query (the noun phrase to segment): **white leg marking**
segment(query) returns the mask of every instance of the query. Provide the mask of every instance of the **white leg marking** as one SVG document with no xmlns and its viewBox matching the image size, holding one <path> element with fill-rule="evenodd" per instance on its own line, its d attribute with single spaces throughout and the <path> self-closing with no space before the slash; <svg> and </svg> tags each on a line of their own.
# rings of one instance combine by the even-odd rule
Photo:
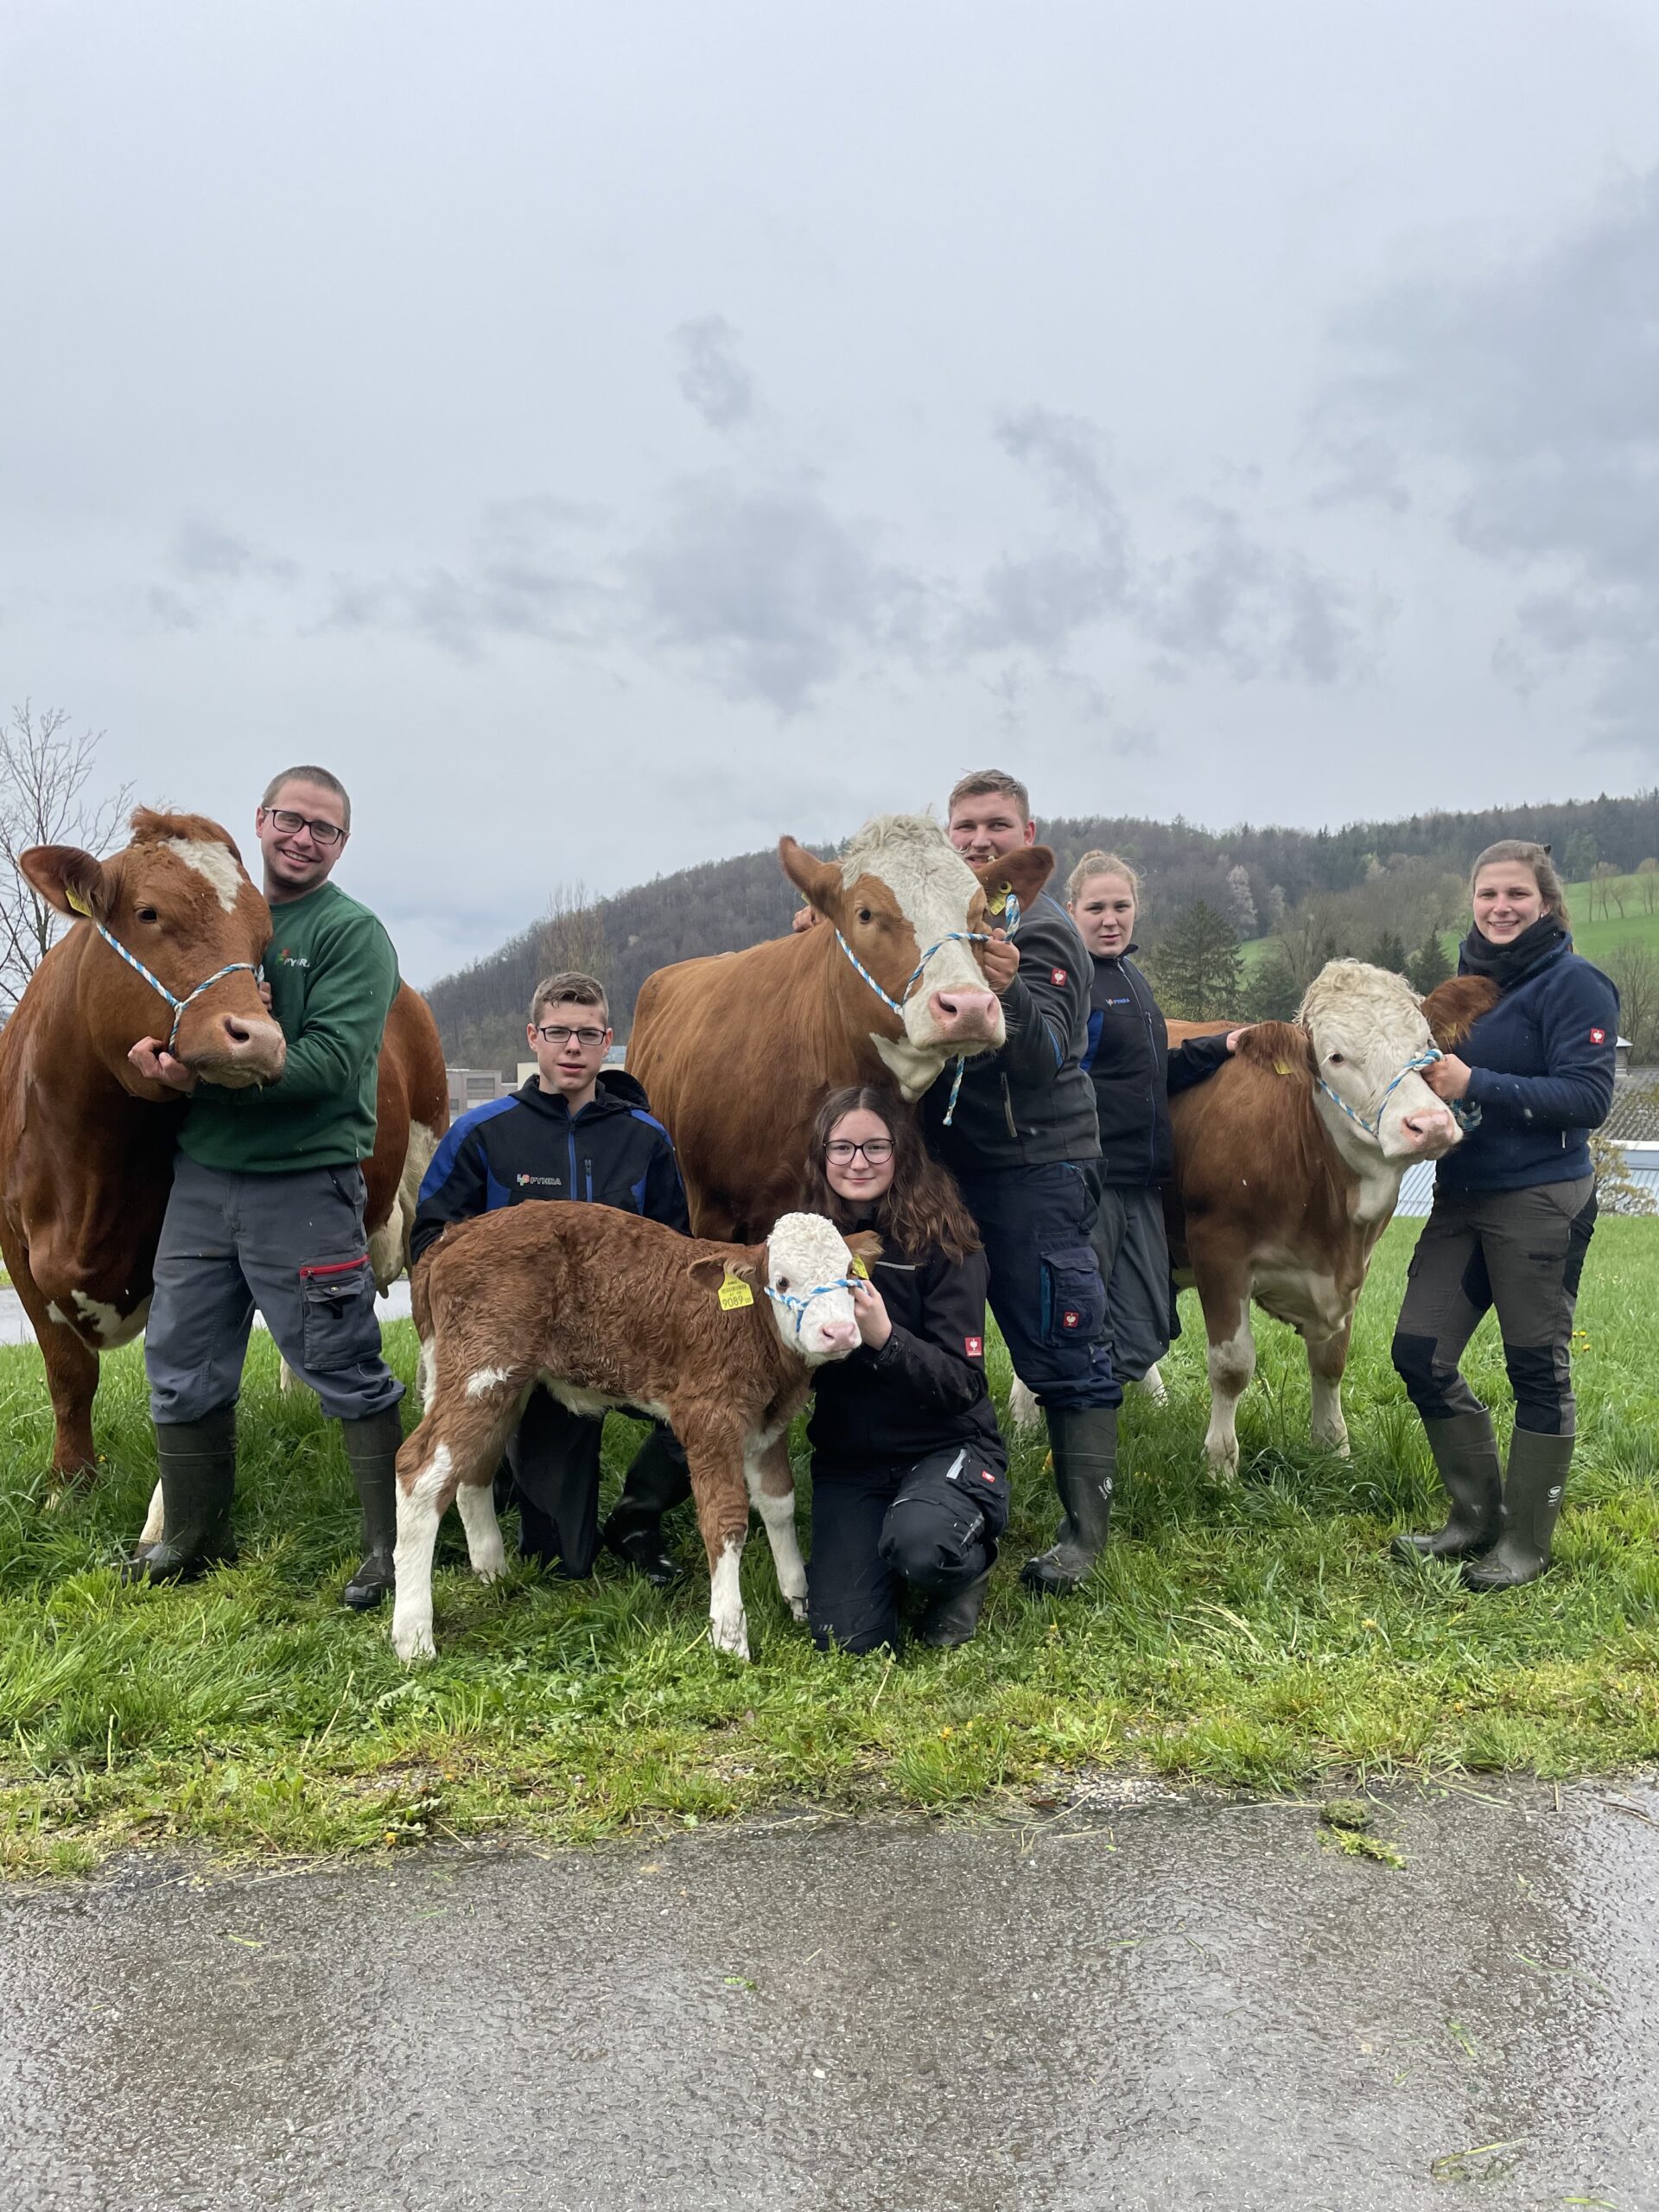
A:
<svg viewBox="0 0 1659 2212">
<path fill-rule="evenodd" d="M 1147 1372 L 1138 1386 L 1154 1404 L 1162 1406 L 1167 1403 L 1167 1390 L 1158 1363 L 1154 1363 Z"/>
<path fill-rule="evenodd" d="M 1242 1313 L 1236 1331 L 1230 1338 L 1209 1344 L 1208 1367 L 1211 1395 L 1211 1412 L 1205 1447 L 1212 1471 L 1222 1478 L 1236 1477 L 1239 1460 L 1239 1447 L 1236 1427 L 1236 1403 L 1253 1376 L 1255 1353 L 1248 1306 Z"/>
<path fill-rule="evenodd" d="M 1313 1346 L 1310 1343 L 1311 1433 L 1314 1444 L 1345 1459 L 1351 1456 L 1349 1436 L 1342 1406 L 1340 1380 L 1321 1376 L 1313 1365 Z"/>
<path fill-rule="evenodd" d="M 496 1391 L 510 1380 L 510 1371 L 504 1368 L 486 1367 L 476 1371 L 469 1377 L 466 1385 L 466 1395 L 470 1399 L 477 1399 Z"/>
<path fill-rule="evenodd" d="M 158 1478 L 150 1497 L 147 1516 L 138 1541 L 140 1549 L 161 1542 L 165 1532 L 162 1487 Z"/>
<path fill-rule="evenodd" d="M 795 1621 L 803 1622 L 807 1618 L 806 1595 L 806 1571 L 797 1530 L 794 1490 L 783 1496 L 770 1496 L 756 1489 L 751 1492 L 766 1529 L 780 1590 Z"/>
<path fill-rule="evenodd" d="M 1043 1417 L 1041 1408 L 1033 1394 L 1022 1380 L 1016 1376 L 1010 1393 L 1009 1409 L 1012 1424 L 1016 1431 L 1023 1433 L 1036 1431 L 1042 1423 Z"/>
<path fill-rule="evenodd" d="M 711 1579 L 710 1641 L 715 1649 L 726 1651 L 747 1661 L 750 1656 L 747 1631 L 747 1622 L 741 1599 L 740 1573 L 742 1542 L 728 1540 Z"/>
<path fill-rule="evenodd" d="M 488 1584 L 505 1573 L 505 1560 L 502 1535 L 494 1508 L 492 1481 L 486 1480 L 481 1484 L 462 1483 L 457 1491 L 456 1503 L 467 1540 L 470 1565 L 480 1580 Z"/>
<path fill-rule="evenodd" d="M 416 1399 L 423 1409 L 430 1402 L 435 1383 L 435 1337 L 424 1339 L 421 1342 L 416 1370 Z"/>
<path fill-rule="evenodd" d="M 451 1469 L 451 1454 L 442 1443 L 408 1493 L 398 1492 L 397 1538 L 394 1556 L 396 1586 L 391 1634 L 395 1651 L 405 1662 L 435 1656 L 432 1630 L 432 1562 L 440 1517 L 436 1502 L 447 1484 Z"/>
</svg>

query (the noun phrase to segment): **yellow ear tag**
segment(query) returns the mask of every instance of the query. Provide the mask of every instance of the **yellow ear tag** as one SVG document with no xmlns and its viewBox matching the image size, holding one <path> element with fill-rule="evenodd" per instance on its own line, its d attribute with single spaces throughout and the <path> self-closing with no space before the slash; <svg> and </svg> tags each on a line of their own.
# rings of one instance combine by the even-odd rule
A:
<svg viewBox="0 0 1659 2212">
<path fill-rule="evenodd" d="M 73 887 L 67 887 L 65 894 L 67 903 L 75 912 L 86 918 L 92 918 L 92 909 L 82 895 Z"/>
<path fill-rule="evenodd" d="M 1289 1077 L 1294 1071 L 1290 1065 L 1281 1060 L 1275 1060 L 1274 1066 L 1275 1074 L 1283 1077 Z"/>
<path fill-rule="evenodd" d="M 728 1274 L 721 1282 L 717 1295 L 721 1310 L 732 1311 L 753 1306 L 754 1302 L 753 1291 L 748 1283 L 739 1277 Z"/>
<path fill-rule="evenodd" d="M 1006 885 L 1001 887 L 995 899 L 987 900 L 987 912 L 998 917 L 1005 912 L 1010 887 Z"/>
<path fill-rule="evenodd" d="M 869 1281 L 868 1271 L 861 1256 L 855 1255 L 851 1259 L 850 1272 L 854 1276 Z"/>
</svg>

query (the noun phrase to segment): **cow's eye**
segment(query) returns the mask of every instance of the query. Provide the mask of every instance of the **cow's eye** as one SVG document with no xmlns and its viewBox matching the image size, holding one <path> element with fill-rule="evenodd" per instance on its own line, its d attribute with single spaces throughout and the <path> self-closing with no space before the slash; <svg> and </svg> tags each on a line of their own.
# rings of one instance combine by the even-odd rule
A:
<svg viewBox="0 0 1659 2212">
<path fill-rule="evenodd" d="M 159 912 L 155 907 L 147 906 L 136 909 L 136 918 L 138 921 L 145 923 L 156 923 L 159 919 Z"/>
<path fill-rule="evenodd" d="M 776 1286 L 777 1289 L 783 1294 L 788 1293 L 790 1287 L 789 1278 L 780 1276 Z"/>
<path fill-rule="evenodd" d="M 1339 1052 L 1333 1052 L 1328 1057 L 1328 1064 L 1333 1066 L 1344 1065 L 1344 1055 Z"/>
<path fill-rule="evenodd" d="M 861 923 L 868 924 L 873 918 L 872 910 L 867 906 L 859 908 L 857 918 Z"/>
</svg>

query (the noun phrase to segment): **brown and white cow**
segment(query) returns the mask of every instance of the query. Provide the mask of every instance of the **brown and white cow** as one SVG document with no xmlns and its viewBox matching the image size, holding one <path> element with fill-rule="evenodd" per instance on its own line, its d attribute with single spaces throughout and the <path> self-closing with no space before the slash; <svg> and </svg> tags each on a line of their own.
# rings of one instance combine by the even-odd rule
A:
<svg viewBox="0 0 1659 2212">
<path fill-rule="evenodd" d="M 570 1410 L 587 1415 L 624 1406 L 668 1421 L 683 1444 L 710 1573 L 710 1638 L 716 1649 L 749 1656 L 739 1569 L 753 1503 L 766 1525 L 781 1591 L 798 1620 L 805 1618 L 805 1573 L 796 1535 L 787 1433 L 818 1365 L 849 1354 L 859 1340 L 848 1281 L 852 1256 L 876 1257 L 879 1240 L 858 1234 L 848 1241 L 822 1216 L 791 1212 L 776 1222 L 766 1242 L 750 1247 L 687 1238 L 660 1224 L 609 1208 L 577 1202 L 516 1207 L 481 1216 L 448 1232 L 415 1272 L 413 1309 L 422 1343 L 424 1416 L 398 1452 L 398 1528 L 392 1643 L 404 1662 L 433 1655 L 431 1566 L 439 1520 L 452 1501 L 458 1504 L 474 1570 L 486 1582 L 500 1575 L 505 1561 L 492 1494 L 494 1469 L 529 1393 L 540 1381 Z"/>
<path fill-rule="evenodd" d="M 675 1140 L 696 1231 L 711 1236 L 754 1238 L 799 1199 L 810 1121 L 829 1090 L 853 1083 L 887 1083 L 915 1101 L 951 1059 L 997 1049 L 1006 1039 L 1001 1002 L 988 987 L 969 935 L 995 927 L 1009 894 L 1028 904 L 1052 872 L 1052 853 L 1032 846 L 972 870 L 930 817 L 884 815 L 865 824 L 837 861 L 819 861 L 787 836 L 779 844 L 784 870 L 827 924 L 741 951 L 677 964 L 647 976 L 636 1003 L 627 1060 Z"/>
<path fill-rule="evenodd" d="M 225 966 L 232 968 L 180 1014 L 174 1051 L 205 1080 L 236 1084 L 276 1080 L 286 1059 L 283 1034 L 262 1002 L 253 973 L 272 932 L 270 912 L 226 830 L 205 817 L 138 810 L 129 847 L 104 861 L 74 848 L 35 848 L 23 856 L 24 874 L 43 899 L 79 924 L 46 955 L 0 1035 L 0 1250 L 41 1348 L 56 1423 L 51 1471 L 61 1482 L 86 1476 L 95 1463 L 91 1418 L 101 1352 L 131 1339 L 143 1326 L 183 1103 L 175 1092 L 138 1076 L 125 1055 L 138 1037 L 168 1033 L 169 1011 L 156 988 L 98 934 L 98 923 L 180 1000 Z M 442 1052 L 429 1009 L 406 986 L 395 1001 L 380 1061 L 380 1109 L 374 1159 L 367 1165 L 371 1244 L 378 1274 L 403 1263 L 416 1189 L 448 1117 Z"/>
<path fill-rule="evenodd" d="M 1238 1465 L 1236 1407 L 1255 1370 L 1251 1301 L 1303 1335 L 1311 1371 L 1313 1440 L 1345 1456 L 1349 1442 L 1339 1396 L 1354 1313 L 1376 1243 L 1394 1212 L 1406 1167 L 1442 1156 L 1462 1140 L 1459 1122 L 1423 1080 L 1420 1065 L 1436 1050 L 1431 1014 L 1401 977 L 1357 961 L 1331 962 L 1308 988 L 1296 1023 L 1265 1022 L 1244 1032 L 1236 1051 L 1213 1077 L 1171 1100 L 1176 1170 L 1165 1202 L 1176 1280 L 1198 1287 L 1207 1335 L 1211 1412 L 1205 1448 L 1214 1470 L 1230 1476 Z"/>
</svg>

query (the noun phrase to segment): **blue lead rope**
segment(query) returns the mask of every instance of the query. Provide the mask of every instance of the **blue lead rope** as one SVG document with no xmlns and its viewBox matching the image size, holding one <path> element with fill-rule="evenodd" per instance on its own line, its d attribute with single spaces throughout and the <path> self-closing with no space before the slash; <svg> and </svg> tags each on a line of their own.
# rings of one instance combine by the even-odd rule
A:
<svg viewBox="0 0 1659 2212">
<path fill-rule="evenodd" d="M 902 1019 L 908 999 L 929 962 L 947 942 L 991 942 L 991 933 L 973 931 L 949 932 L 924 952 L 903 988 L 900 996 L 895 1000 L 864 966 L 837 925 L 835 938 L 854 968 L 889 1009 Z M 944 1118 L 944 1126 L 950 1127 L 965 1069 L 966 1055 L 957 1055 L 951 1091 Z M 1010 892 L 1005 899 L 1007 919 L 1005 934 L 1011 937 L 1017 927 L 1020 913 L 1019 902 Z"/>
<path fill-rule="evenodd" d="M 1322 1077 L 1317 1077 L 1319 1088 L 1354 1122 L 1374 1138 L 1380 1138 L 1381 1122 L 1390 1096 L 1406 1077 L 1442 1059 L 1446 1055 L 1433 1046 L 1408 1060 L 1386 1087 L 1373 1123 L 1354 1110 Z M 1445 1102 L 1461 1128 L 1466 1132 L 1478 1124 L 1481 1117 L 1479 1105 L 1465 1105 L 1463 1101 Z"/>
<path fill-rule="evenodd" d="M 219 981 L 236 972 L 257 973 L 251 963 L 231 963 L 216 971 L 182 998 L 179 998 L 111 934 L 105 925 L 94 918 L 89 918 L 102 940 L 151 986 L 174 1011 L 173 1023 L 165 1049 L 171 1056 L 183 1014 L 189 1006 Z"/>
<path fill-rule="evenodd" d="M 854 1278 L 843 1276 L 817 1287 L 804 1295 L 775 1290 L 769 1283 L 766 1287 L 766 1295 L 779 1304 L 795 1312 L 794 1335 L 799 1338 L 807 1306 L 818 1297 L 838 1289 L 854 1289 Z"/>
</svg>

